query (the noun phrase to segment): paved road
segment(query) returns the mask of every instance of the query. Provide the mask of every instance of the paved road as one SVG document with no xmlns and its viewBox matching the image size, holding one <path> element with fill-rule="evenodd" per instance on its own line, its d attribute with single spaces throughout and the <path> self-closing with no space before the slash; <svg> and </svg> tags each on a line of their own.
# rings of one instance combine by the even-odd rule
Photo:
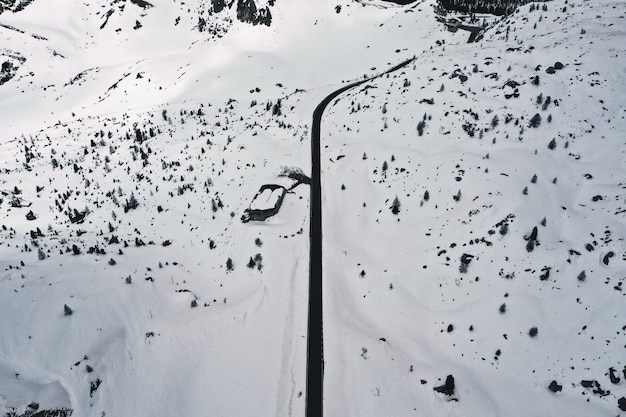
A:
<svg viewBox="0 0 626 417">
<path fill-rule="evenodd" d="M 310 221 L 310 265 L 307 360 L 306 405 L 306 417 L 323 417 L 323 378 L 324 368 L 323 345 L 323 327 L 322 264 L 322 203 L 320 139 L 321 123 L 324 111 L 330 102 L 346 91 L 371 80 L 404 67 L 415 61 L 415 57 L 399 64 L 379 75 L 346 85 L 328 95 L 315 109 L 313 115 L 311 138 L 312 167 L 311 174 Z"/>
</svg>

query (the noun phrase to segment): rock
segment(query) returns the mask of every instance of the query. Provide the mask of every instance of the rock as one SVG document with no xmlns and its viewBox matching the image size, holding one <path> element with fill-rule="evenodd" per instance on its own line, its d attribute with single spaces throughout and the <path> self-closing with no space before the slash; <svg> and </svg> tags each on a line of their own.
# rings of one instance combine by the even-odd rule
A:
<svg viewBox="0 0 626 417">
<path fill-rule="evenodd" d="M 617 384 L 621 381 L 620 380 L 619 376 L 616 375 L 616 370 L 612 367 L 610 368 L 609 369 L 609 374 L 611 383 L 616 384 Z"/>
<path fill-rule="evenodd" d="M 626 397 L 620 397 L 622 398 L 618 399 L 618 406 L 620 410 L 625 411 L 626 411 Z"/>
<path fill-rule="evenodd" d="M 581 386 L 587 388 L 591 388 L 593 385 L 594 381 L 592 380 L 582 380 L 581 382 Z"/>
<path fill-rule="evenodd" d="M 223 0 L 212 0 L 213 11 L 217 13 L 221 12 L 224 9 L 225 5 L 225 1 Z"/>
<path fill-rule="evenodd" d="M 254 0 L 237 0 L 237 19 L 245 23 L 250 23 L 254 25 L 262 24 L 270 27 L 272 18 L 269 8 L 269 6 L 262 9 L 258 10 Z"/>
<path fill-rule="evenodd" d="M 555 68 L 553 66 L 549 66 L 546 70 L 546 73 L 550 74 L 554 74 L 555 72 Z"/>
<path fill-rule="evenodd" d="M 555 393 L 563 391 L 562 390 L 562 385 L 558 384 L 555 380 L 553 380 L 548 387 L 551 391 Z"/>
<path fill-rule="evenodd" d="M 445 384 L 440 386 L 434 387 L 434 391 L 450 396 L 454 395 L 455 383 L 454 378 L 452 375 L 448 375 L 446 378 Z"/>
<path fill-rule="evenodd" d="M 564 65 L 561 62 L 557 61 L 554 65 L 554 69 L 556 70 L 560 70 L 563 69 Z"/>
<path fill-rule="evenodd" d="M 465 253 L 461 256 L 461 260 L 460 261 L 461 263 L 469 265 L 471 261 L 474 257 L 474 255 L 473 255 Z"/>
<path fill-rule="evenodd" d="M 610 251 L 604 256 L 602 261 L 604 265 L 607 265 L 608 267 L 610 259 L 614 256 L 614 252 L 612 251 Z"/>
</svg>

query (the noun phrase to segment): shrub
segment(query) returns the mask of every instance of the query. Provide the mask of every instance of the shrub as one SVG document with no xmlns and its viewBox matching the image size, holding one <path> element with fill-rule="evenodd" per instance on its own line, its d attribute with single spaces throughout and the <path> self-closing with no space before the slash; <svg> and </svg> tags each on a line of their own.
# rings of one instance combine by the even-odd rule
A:
<svg viewBox="0 0 626 417">
<path fill-rule="evenodd" d="M 534 326 L 530 328 L 528 333 L 531 338 L 537 337 L 538 331 L 537 327 Z"/>
</svg>

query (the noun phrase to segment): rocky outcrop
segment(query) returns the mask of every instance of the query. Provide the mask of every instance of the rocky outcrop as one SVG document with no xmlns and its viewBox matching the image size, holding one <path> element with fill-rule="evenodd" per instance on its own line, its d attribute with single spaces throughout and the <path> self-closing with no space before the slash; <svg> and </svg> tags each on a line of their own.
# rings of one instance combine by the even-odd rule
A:
<svg viewBox="0 0 626 417">
<path fill-rule="evenodd" d="M 237 19 L 242 22 L 249 23 L 255 25 L 262 24 L 270 27 L 272 18 L 270 10 L 270 5 L 274 5 L 272 1 L 266 7 L 259 10 L 254 0 L 237 0 Z"/>
<path fill-rule="evenodd" d="M 222 11 L 225 7 L 226 5 L 225 0 L 212 0 L 212 8 L 214 12 L 218 13 Z"/>
<path fill-rule="evenodd" d="M 0 0 L 0 14 L 6 11 L 19 12 L 35 0 Z"/>
</svg>

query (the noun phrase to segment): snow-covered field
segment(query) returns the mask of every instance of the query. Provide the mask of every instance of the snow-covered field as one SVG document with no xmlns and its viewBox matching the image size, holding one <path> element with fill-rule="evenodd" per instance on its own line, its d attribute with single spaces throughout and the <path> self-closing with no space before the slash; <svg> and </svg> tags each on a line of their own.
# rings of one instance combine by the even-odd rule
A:
<svg viewBox="0 0 626 417">
<path fill-rule="evenodd" d="M 55 408 L 60 416 L 303 416 L 305 408 L 309 248 L 309 185 L 301 183 L 286 194 L 279 214 L 262 222 L 240 220 L 263 184 L 290 186 L 296 181 L 280 176 L 285 168 L 310 174 L 311 113 L 326 95 L 350 81 L 371 77 L 415 56 L 415 63 L 350 90 L 328 105 L 322 124 L 324 339 L 324 411 L 327 416 L 626 416 L 626 288 L 626 98 L 626 5 L 618 0 L 559 0 L 525 5 L 509 17 L 488 17 L 483 40 L 468 45 L 468 31 L 449 32 L 435 19 L 434 0 L 399 6 L 375 0 L 333 2 L 297 0 L 256 1 L 257 9 L 271 11 L 271 26 L 239 22 L 235 4 L 216 13 L 220 1 L 34 0 L 17 12 L 0 13 L 0 397 L 0 413 L 20 416 Z M 454 392 L 437 391 L 452 375 Z"/>
</svg>

